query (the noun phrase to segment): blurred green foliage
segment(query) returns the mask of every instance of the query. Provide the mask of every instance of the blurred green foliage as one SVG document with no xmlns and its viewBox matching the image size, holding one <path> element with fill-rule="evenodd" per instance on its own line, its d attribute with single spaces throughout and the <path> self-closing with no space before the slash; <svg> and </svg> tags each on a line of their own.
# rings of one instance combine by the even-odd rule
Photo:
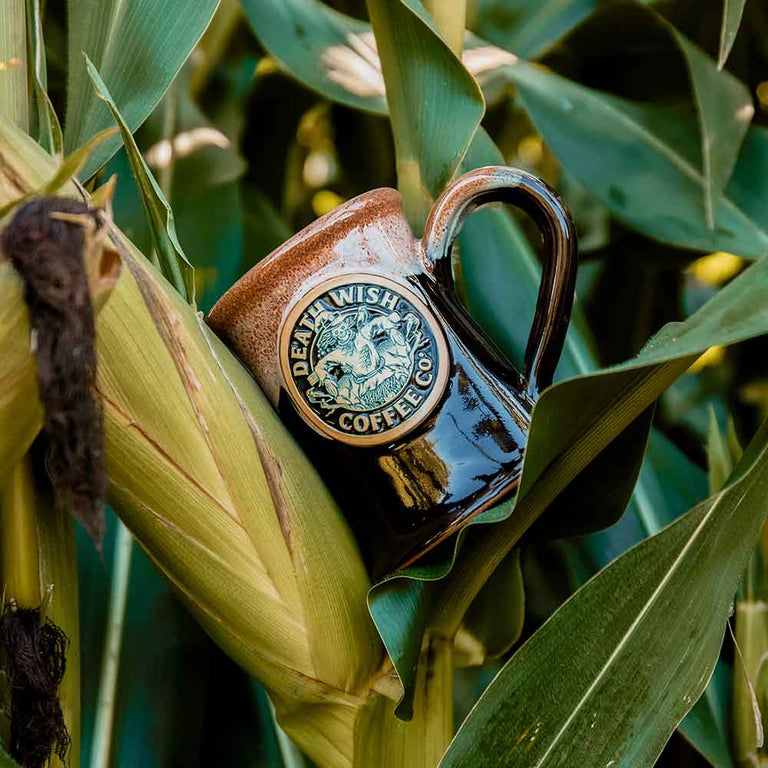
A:
<svg viewBox="0 0 768 768">
<path fill-rule="evenodd" d="M 496 146 L 505 163 L 530 170 L 555 185 L 572 210 L 582 241 L 577 313 L 559 371 L 561 379 L 632 358 L 663 324 L 687 319 L 755 259 L 768 255 L 768 7 L 765 3 L 680 0 L 661 2 L 602 2 L 598 0 L 475 0 L 469 3 L 465 64 L 481 86 L 487 109 L 464 163 Z M 239 276 L 293 233 L 344 200 L 375 187 L 398 185 L 395 144 L 386 111 L 384 84 L 364 1 L 223 0 L 200 43 L 208 18 L 163 19 L 162 35 L 189 37 L 191 54 L 180 45 L 165 64 L 164 76 L 140 104 L 125 104 L 110 71 L 132 56 L 130 46 L 93 55 L 92 41 L 83 44 L 107 83 L 175 215 L 179 243 L 195 269 L 198 307 L 205 312 Z M 709 352 L 671 387 L 635 432 L 609 447 L 622 474 L 605 488 L 624 503 L 634 486 L 635 493 L 619 524 L 599 533 L 553 542 L 535 530 L 497 571 L 497 582 L 472 605 L 468 630 L 505 659 L 584 581 L 640 540 L 658 531 L 707 495 L 706 479 L 710 407 L 723 428 L 730 417 L 745 444 L 768 412 L 768 340 L 759 338 Z M 284 764 L 265 696 L 204 635 L 140 551 L 133 555 L 119 672 L 111 765 L 156 766 L 223 764 L 267 768 Z M 529 328 L 537 271 L 533 224 L 516 212 L 488 211 L 470 219 L 461 237 L 456 275 L 472 314 L 511 359 L 518 364 Z M 83 674 L 83 765 L 88 766 L 108 603 L 115 525 L 112 517 L 103 562 L 79 540 Z M 728 765 L 732 646 L 726 643 L 712 686 L 680 731 L 708 760 L 675 735 L 660 758 L 659 766 Z M 75 4 L 48 0 L 44 16 L 48 93 L 59 116 L 78 114 L 91 83 L 73 75 L 73 48 L 86 20 Z M 89 182 L 94 186 L 118 174 L 114 213 L 117 224 L 147 254 L 154 242 L 123 148 Z M 452 144 L 453 154 L 430 181 L 439 188 L 457 167 L 481 113 L 479 91 L 467 75 L 450 98 L 469 101 L 466 130 Z M 487 660 L 481 668 L 457 670 L 455 708 L 463 717 L 481 693 L 500 662 Z M 411 157 L 426 154 L 453 123 L 454 111 L 437 114 L 426 135 L 415 136 L 405 150 Z M 64 127 L 70 149 L 93 133 L 78 124 L 108 125 L 107 117 L 89 112 Z M 130 41 L 147 28 L 128 17 L 100 35 Z M 489 640 L 488 617 L 504 598 L 512 600 L 501 634 Z M 643 436 L 652 417 L 654 429 L 642 468 Z M 419 98 L 436 99 L 436 92 L 410 81 Z M 412 113 L 391 111 L 407 133 Z M 577 520 L 600 513 L 578 506 L 570 511 Z M 515 621 L 523 582 L 525 623 Z M 439 52 L 445 72 L 461 65 Z"/>
</svg>

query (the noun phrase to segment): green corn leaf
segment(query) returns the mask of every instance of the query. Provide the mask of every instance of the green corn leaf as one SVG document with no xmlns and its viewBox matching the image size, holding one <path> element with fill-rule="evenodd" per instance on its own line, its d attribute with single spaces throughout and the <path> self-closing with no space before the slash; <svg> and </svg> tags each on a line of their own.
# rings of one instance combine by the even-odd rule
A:
<svg viewBox="0 0 768 768">
<path fill-rule="evenodd" d="M 244 211 L 239 184 L 245 165 L 234 142 L 206 118 L 188 94 L 189 68 L 185 67 L 172 89 L 142 127 L 143 154 L 150 168 L 164 184 L 168 200 L 172 201 L 175 226 L 179 241 L 184 243 L 185 254 L 195 270 L 197 307 L 206 312 L 225 290 L 240 276 L 243 256 L 243 221 Z M 114 204 L 115 222 L 125 231 L 130 231 L 134 242 L 148 248 L 152 246 L 151 225 L 144 213 L 140 190 L 133 184 L 118 184 Z M 119 179 L 128 178 L 130 165 L 127 153 L 120 150 L 106 167 L 106 175 L 117 173 Z M 168 112 L 173 126 L 168 136 Z M 249 242 L 249 256 L 253 246 Z"/>
<path fill-rule="evenodd" d="M 698 120 L 684 110 L 642 107 L 594 91 L 521 62 L 512 67 L 500 50 L 489 71 L 505 71 L 523 92 L 523 103 L 568 170 L 619 217 L 660 240 L 691 248 L 734 250 L 752 257 L 763 254 L 766 246 L 766 222 L 746 219 L 730 199 L 721 200 L 735 166 L 752 114 L 750 91 L 731 74 L 718 70 L 715 62 L 654 11 L 625 5 L 620 7 L 661 26 L 680 53 L 689 74 Z M 386 106 L 381 97 L 380 60 L 366 25 L 308 0 L 292 0 L 284 5 L 271 0 L 246 0 L 245 10 L 262 41 L 294 76 L 326 97 L 359 109 L 382 112 Z M 558 6 L 526 6 L 539 22 L 548 19 L 553 25 L 546 34 L 562 37 L 597 8 L 594 0 Z M 413 100 L 402 133 L 415 132 L 426 101 Z M 440 136 L 445 132 L 444 110 L 439 99 L 432 113 L 441 120 Z M 525 89 L 531 87 L 531 72 L 537 75 L 537 104 Z M 513 54 L 520 54 L 520 47 L 497 39 Z M 560 134 L 569 143 L 567 155 L 559 151 Z M 400 155 L 416 156 L 412 141 Z M 470 38 L 473 46 L 488 46 L 480 38 Z M 638 173 L 650 163 L 654 174 Z M 674 187 L 660 180 L 671 177 Z M 550 103 L 543 107 L 538 104 L 545 97 Z M 480 81 L 490 73 L 476 74 Z M 403 103 L 404 93 L 394 103 Z M 617 162 L 614 152 L 624 156 Z M 650 198 L 659 202 L 648 206 Z"/>
<path fill-rule="evenodd" d="M 701 201 L 707 190 L 707 177 L 701 166 L 699 130 L 696 117 L 682 108 L 641 104 L 596 91 L 520 61 L 507 69 L 518 87 L 521 100 L 542 135 L 570 173 L 617 216 L 645 234 L 672 245 L 703 250 L 725 250 L 753 258 L 768 254 L 768 220 L 764 209 L 754 203 L 764 196 L 765 177 L 753 172 L 764 151 L 765 134 L 755 128 L 748 133 L 732 177 L 722 196 L 714 203 L 714 230 L 709 229 L 702 214 Z"/>
<path fill-rule="evenodd" d="M 563 766 L 640 768 L 652 766 L 675 727 L 703 691 L 713 670 L 736 586 L 768 512 L 768 426 L 764 426 L 754 439 L 729 486 L 655 536 L 636 546 L 579 590 L 510 660 L 474 709 L 441 762 L 441 768 L 484 766 Z"/>
<path fill-rule="evenodd" d="M 724 0 L 723 9 L 723 15 L 720 39 L 718 62 L 718 67 L 722 69 L 725 65 L 735 42 L 736 37 L 741 24 L 744 10 L 746 4 L 746 0 Z"/>
<path fill-rule="evenodd" d="M 710 404 L 709 413 L 709 431 L 707 441 L 707 455 L 709 486 L 710 493 L 716 493 L 722 488 L 731 473 L 736 462 L 730 453 L 727 436 L 720 431 L 714 409 Z"/>
<path fill-rule="evenodd" d="M 27 28 L 33 89 L 35 94 L 38 143 L 52 155 L 63 155 L 63 133 L 59 119 L 48 94 L 47 55 L 44 37 L 41 0 L 27 0 Z"/>
<path fill-rule="evenodd" d="M 707 474 L 660 432 L 653 430 L 649 438 L 647 456 L 638 479 L 638 485 L 629 510 L 616 525 L 610 529 L 591 534 L 582 540 L 582 550 L 589 561 L 589 577 L 643 539 L 660 531 L 693 506 L 708 497 Z"/>
<path fill-rule="evenodd" d="M 617 524 L 606 530 L 590 535 L 581 541 L 580 550 L 588 561 L 588 577 L 644 539 L 657 533 L 707 496 L 707 474 L 688 459 L 678 448 L 659 432 L 652 430 L 649 439 L 647 454 L 629 507 Z M 705 692 L 679 726 L 679 730 L 688 741 L 706 757 L 715 768 L 732 768 L 728 731 L 732 678 L 731 669 L 721 659 Z"/>
<path fill-rule="evenodd" d="M 387 114 L 385 86 L 375 38 L 370 24 L 338 12 L 318 0 L 243 0 L 243 8 L 254 31 L 264 46 L 283 68 L 308 87 L 333 101 L 361 110 L 377 114 Z M 507 52 L 496 49 L 492 58 L 487 57 L 489 50 L 485 41 L 473 35 L 467 35 L 464 41 L 463 65 L 473 74 L 488 101 L 503 97 L 503 74 L 500 69 L 501 64 L 509 62 L 511 57 Z"/>
<path fill-rule="evenodd" d="M 317 0 L 243 0 L 243 8 L 256 34 L 272 56 L 300 81 L 328 98 L 351 107 L 380 114 L 388 112 L 380 64 L 371 25 L 340 13 Z"/>
<path fill-rule="evenodd" d="M 494 529 L 492 537 L 481 531 L 469 554 L 463 556 L 460 566 L 442 586 L 447 590 L 461 590 L 453 599 L 461 603 L 462 579 L 475 568 L 484 568 L 507 547 L 502 542 L 508 535 L 507 544 L 512 544 L 527 526 L 527 516 L 538 517 L 533 509 L 548 505 L 557 486 L 565 487 L 589 461 L 608 440 L 622 431 L 666 386 L 686 369 L 689 362 L 715 339 L 730 343 L 755 334 L 766 333 L 768 318 L 761 296 L 768 291 L 768 268 L 760 261 L 725 288 L 685 322 L 668 325 L 653 338 L 637 358 L 594 375 L 575 378 L 557 384 L 542 395 L 535 408 L 521 486 L 513 516 L 501 526 Z M 438 611 L 450 627 L 452 618 L 446 592 Z M 563 412 L 571 415 L 567 421 L 559 417 Z"/>
<path fill-rule="evenodd" d="M 751 95 L 747 87 L 731 74 L 720 69 L 714 60 L 682 34 L 660 14 L 640 3 L 632 5 L 616 3 L 607 7 L 601 18 L 620 19 L 625 26 L 641 26 L 647 22 L 660 28 L 667 38 L 670 46 L 678 50 L 685 64 L 691 85 L 692 99 L 695 103 L 699 120 L 701 163 L 704 180 L 703 205 L 707 227 L 713 230 L 715 205 L 722 194 L 733 171 L 739 151 L 754 112 Z M 598 4 L 592 0 L 561 5 L 528 6 L 525 13 L 532 22 L 531 29 L 538 29 L 539 23 L 544 22 L 542 31 L 564 35 L 572 29 L 576 23 L 598 9 Z M 505 41 L 505 48 L 518 55 L 522 54 L 512 41 Z M 512 30 L 526 29 L 525 23 L 513 25 Z"/>
<path fill-rule="evenodd" d="M 136 144 L 133 136 L 94 65 L 86 56 L 87 69 L 99 98 L 107 104 L 120 130 L 131 165 L 131 169 L 141 193 L 142 200 L 150 226 L 153 244 L 163 272 L 179 293 L 193 304 L 195 295 L 194 274 L 192 266 L 187 259 L 176 235 L 173 213 L 159 185 L 152 174 Z"/>
<path fill-rule="evenodd" d="M 600 8 L 605 6 L 604 0 L 565 0 L 555 3 L 542 3 L 535 0 L 480 0 L 472 29 L 491 42 L 530 60 L 539 57 Z M 639 0 L 649 4 L 659 0 Z"/>
<path fill-rule="evenodd" d="M 520 489 L 515 506 L 508 502 L 480 519 L 481 524 L 503 519 L 499 526 L 475 525 L 465 529 L 465 542 L 455 566 L 451 558 L 431 568 L 411 569 L 374 587 L 369 597 L 369 607 L 398 672 L 405 676 L 406 690 L 412 677 L 413 649 L 420 629 L 429 626 L 447 635 L 455 632 L 463 614 L 484 582 L 523 534 L 560 493 L 683 372 L 697 355 L 714 343 L 730 343 L 768 331 L 768 266 L 760 261 L 744 272 L 685 322 L 669 325 L 656 335 L 637 358 L 599 373 L 566 380 L 545 391 L 535 407 Z M 408 715 L 408 699 L 401 704 L 400 714 Z M 567 494 L 557 503 L 567 506 Z"/>
<path fill-rule="evenodd" d="M 754 113 L 751 95 L 747 87 L 731 74 L 720 69 L 710 57 L 681 34 L 658 14 L 653 15 L 669 33 L 684 56 L 689 73 L 699 119 L 704 187 L 704 207 L 707 226 L 712 230 L 715 225 L 715 206 L 723 194 L 735 167 L 740 150 Z"/>
<path fill-rule="evenodd" d="M 385 82 L 395 144 L 399 188 L 403 196 L 405 212 L 415 232 L 421 231 L 433 199 L 448 185 L 461 163 L 483 115 L 485 106 L 480 88 L 459 59 L 437 33 L 419 0 L 368 0 L 368 9 L 375 35 Z"/>
<path fill-rule="evenodd" d="M 368 5 L 376 39 L 371 36 L 371 27 L 327 8 L 314 0 L 294 0 L 284 3 L 273 0 L 245 0 L 244 7 L 256 33 L 277 59 L 304 83 L 332 99 L 360 109 L 381 113 L 386 110 L 383 86 L 386 81 L 395 138 L 399 184 L 409 219 L 416 230 L 422 227 L 432 198 L 446 186 L 458 168 L 484 112 L 483 95 L 476 81 L 434 29 L 430 18 L 418 0 L 374 0 Z M 418 58 L 409 55 L 414 49 L 422 52 Z M 439 143 L 433 140 L 434 135 L 441 135 Z"/>
<path fill-rule="evenodd" d="M 68 0 L 68 73 L 66 98 L 65 145 L 69 149 L 80 145 L 112 122 L 109 113 L 94 94 L 89 73 L 84 63 L 83 52 L 93 61 L 124 117 L 129 130 L 134 132 L 153 110 L 204 32 L 218 4 L 218 0 L 181 0 L 171 3 L 160 0 L 138 0 L 128 3 L 118 0 Z M 86 178 L 94 174 L 120 146 L 120 139 L 114 139 L 99 150 L 89 161 L 85 169 Z"/>
<path fill-rule="evenodd" d="M 59 156 L 63 155 L 63 135 L 59 120 L 47 91 L 47 68 L 45 44 L 43 36 L 41 7 L 40 0 L 27 0 L 27 26 L 32 78 L 32 83 L 35 95 L 35 106 L 36 110 L 38 143 L 51 154 Z"/>
<path fill-rule="evenodd" d="M 525 591 L 520 562 L 520 548 L 515 548 L 502 562 L 489 578 L 469 607 L 462 621 L 463 628 L 482 646 L 482 662 L 487 658 L 498 658 L 507 652 L 522 634 L 525 615 Z"/>
<path fill-rule="evenodd" d="M 665 380 L 667 374 L 675 376 L 671 366 L 692 356 L 696 356 L 713 344 L 727 344 L 765 333 L 768 329 L 768 310 L 763 303 L 764 297 L 768 292 L 768 266 L 758 262 L 733 281 L 684 322 L 669 324 L 653 337 L 636 358 L 594 376 L 581 377 L 564 382 L 550 389 L 537 404 L 541 422 L 545 413 L 548 422 L 555 413 L 549 411 L 560 398 L 570 399 L 579 391 L 586 392 L 586 385 L 598 380 L 612 388 L 619 387 L 619 403 L 627 394 L 621 385 L 631 380 L 638 392 L 656 389 L 655 383 L 656 371 Z M 541 450 L 529 450 L 539 442 L 532 428 L 526 467 L 528 471 L 520 484 L 523 496 L 555 458 L 560 447 L 541 436 Z M 549 431 L 554 428 L 563 436 L 573 436 L 584 428 L 588 429 L 594 414 L 591 403 L 585 402 L 585 409 L 567 424 L 548 423 Z M 606 411 L 604 401 L 596 409 Z M 607 410 L 611 411 L 615 408 L 610 405 Z"/>
</svg>

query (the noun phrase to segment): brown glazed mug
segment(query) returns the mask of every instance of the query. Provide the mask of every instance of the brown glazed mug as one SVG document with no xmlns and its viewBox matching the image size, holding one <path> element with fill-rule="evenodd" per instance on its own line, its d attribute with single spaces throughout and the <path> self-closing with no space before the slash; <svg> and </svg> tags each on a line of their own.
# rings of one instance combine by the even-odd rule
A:
<svg viewBox="0 0 768 768">
<path fill-rule="evenodd" d="M 467 173 L 450 186 L 434 205 L 421 240 L 416 240 L 403 214 L 401 196 L 393 189 L 379 189 L 352 199 L 305 228 L 253 268 L 217 302 L 207 322 L 245 363 L 328 485 L 355 532 L 373 576 L 379 576 L 413 562 L 472 518 L 510 494 L 519 482 L 532 409 L 539 390 L 550 384 L 562 349 L 573 301 L 577 242 L 573 222 L 555 192 L 531 174 L 505 167 L 486 167 Z M 451 246 L 465 217 L 479 206 L 496 201 L 513 203 L 531 215 L 542 233 L 545 254 L 542 279 L 521 376 L 470 317 L 456 296 L 451 263 Z"/>
</svg>

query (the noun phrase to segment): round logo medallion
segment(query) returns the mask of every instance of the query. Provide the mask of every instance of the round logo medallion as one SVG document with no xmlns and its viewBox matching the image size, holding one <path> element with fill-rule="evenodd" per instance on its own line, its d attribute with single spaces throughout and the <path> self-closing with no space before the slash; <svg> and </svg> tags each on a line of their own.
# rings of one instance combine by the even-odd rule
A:
<svg viewBox="0 0 768 768">
<path fill-rule="evenodd" d="M 364 274 L 347 274 L 329 280 L 313 288 L 287 314 L 280 333 L 280 360 L 286 388 L 298 411 L 307 423 L 323 435 L 354 445 L 368 446 L 388 443 L 406 434 L 426 418 L 442 396 L 448 378 L 449 354 L 445 338 L 434 316 L 425 303 L 408 288 L 387 278 Z"/>
</svg>

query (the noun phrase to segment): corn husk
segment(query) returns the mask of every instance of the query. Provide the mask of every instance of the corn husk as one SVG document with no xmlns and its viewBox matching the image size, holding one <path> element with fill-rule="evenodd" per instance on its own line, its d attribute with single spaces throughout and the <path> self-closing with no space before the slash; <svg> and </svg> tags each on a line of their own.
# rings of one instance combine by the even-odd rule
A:
<svg viewBox="0 0 768 768">
<path fill-rule="evenodd" d="M 236 661 L 262 681 L 270 692 L 282 727 L 319 766 L 343 766 L 432 768 L 450 738 L 450 649 L 446 646 L 433 656 L 441 672 L 430 671 L 430 696 L 423 696 L 414 722 L 406 727 L 395 720 L 391 698 L 399 692 L 397 683 L 387 685 L 383 649 L 365 605 L 369 581 L 350 531 L 329 493 L 253 380 L 195 313 L 119 231 L 113 228 L 110 241 L 123 260 L 123 273 L 97 320 L 98 390 L 104 405 L 106 463 L 110 481 L 109 502 L 206 630 Z M 13 354 L 0 364 L 0 403 L 15 401 L 16 412 L 0 407 L 0 459 L 15 450 L 6 444 L 31 440 L 40 418 L 33 386 L 21 391 L 20 380 L 33 381 L 32 355 L 25 338 L 25 316 L 17 280 L 7 270 L 0 273 L 0 297 L 7 296 L 3 311 L 16 322 L 0 341 Z M 5 175 L 10 171 L 31 188 L 39 188 L 55 171 L 54 160 L 0 117 L 0 206 Z M 75 195 L 78 189 L 71 185 L 62 191 Z"/>
<path fill-rule="evenodd" d="M 30 330 L 28 314 L 23 299 L 23 286 L 9 262 L 0 256 L 0 351 L 0 423 L 10 439 L 0 439 L 0 487 L 6 484 L 14 467 L 21 461 L 42 425 L 43 410 L 38 397 L 35 364 L 30 348 Z"/>
</svg>

